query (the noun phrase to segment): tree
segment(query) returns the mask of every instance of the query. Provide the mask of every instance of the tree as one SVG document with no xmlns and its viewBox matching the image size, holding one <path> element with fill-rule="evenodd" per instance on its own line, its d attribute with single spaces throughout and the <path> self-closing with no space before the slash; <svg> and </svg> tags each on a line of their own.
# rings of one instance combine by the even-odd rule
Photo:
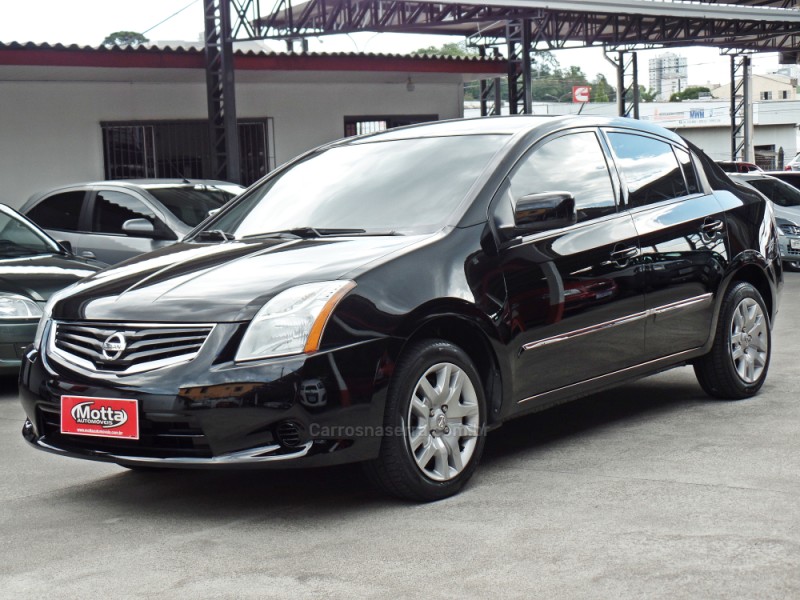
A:
<svg viewBox="0 0 800 600">
<path fill-rule="evenodd" d="M 102 45 L 108 46 L 112 46 L 116 45 L 120 46 L 125 45 L 137 46 L 140 44 L 148 43 L 150 40 L 141 33 L 129 31 L 118 31 L 110 34 L 103 40 Z"/>
<path fill-rule="evenodd" d="M 475 57 L 479 55 L 477 48 L 467 46 L 465 42 L 451 42 L 446 43 L 439 47 L 433 46 L 417 49 L 410 54 L 415 55 L 440 56 L 455 57 Z"/>
<path fill-rule="evenodd" d="M 647 90 L 644 85 L 639 85 L 639 94 L 641 102 L 653 102 L 657 96 L 657 92 L 652 89 Z"/>
<path fill-rule="evenodd" d="M 616 99 L 616 89 L 609 83 L 607 79 L 602 73 L 598 73 L 592 85 L 592 93 L 591 102 L 595 102 L 599 103 L 604 102 L 614 102 Z"/>
<path fill-rule="evenodd" d="M 708 87 L 700 86 L 690 86 L 681 92 L 673 93 L 670 97 L 670 102 L 681 102 L 685 100 L 698 100 L 700 93 L 709 93 L 710 89 Z"/>
</svg>

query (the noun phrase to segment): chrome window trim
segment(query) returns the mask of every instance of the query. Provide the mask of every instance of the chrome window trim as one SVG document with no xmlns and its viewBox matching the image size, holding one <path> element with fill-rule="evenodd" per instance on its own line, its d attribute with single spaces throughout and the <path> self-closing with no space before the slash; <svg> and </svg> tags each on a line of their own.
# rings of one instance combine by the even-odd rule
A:
<svg viewBox="0 0 800 600">
<path fill-rule="evenodd" d="M 202 324 L 193 323 L 189 324 L 175 323 L 133 323 L 89 322 L 85 321 L 77 322 L 52 320 L 49 328 L 47 344 L 47 357 L 58 362 L 62 361 L 74 368 L 76 367 L 90 375 L 99 374 L 106 376 L 125 376 L 150 371 L 191 361 L 202 352 L 209 339 L 213 334 L 217 324 L 210 323 Z M 194 352 L 159 360 L 134 365 L 123 371 L 113 371 L 96 368 L 92 362 L 64 351 L 55 346 L 55 340 L 58 327 L 60 323 L 94 326 L 107 326 L 111 329 L 123 329 L 127 327 L 145 329 L 173 328 L 177 327 L 187 329 L 209 329 L 208 334 L 199 349 Z"/>
<path fill-rule="evenodd" d="M 683 310 L 698 304 L 710 303 L 713 296 L 712 292 L 706 294 L 664 305 L 598 324 L 540 340 L 523 345 L 519 354 L 557 343 L 570 340 L 597 332 L 653 317 L 662 316 L 677 311 Z"/>
</svg>

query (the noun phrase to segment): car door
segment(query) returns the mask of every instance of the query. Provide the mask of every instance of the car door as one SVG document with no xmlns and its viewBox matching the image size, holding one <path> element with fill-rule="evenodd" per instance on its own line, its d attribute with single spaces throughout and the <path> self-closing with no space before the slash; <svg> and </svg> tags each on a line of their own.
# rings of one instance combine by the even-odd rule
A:
<svg viewBox="0 0 800 600">
<path fill-rule="evenodd" d="M 610 169 L 602 143 L 595 129 L 580 129 L 554 135 L 536 144 L 525 153 L 512 170 L 498 193 L 500 197 L 493 205 L 497 211 L 529 194 L 559 191 L 571 193 L 575 199 L 578 222 L 572 226 L 524 237 L 520 243 L 501 252 L 501 266 L 506 286 L 506 322 L 509 332 L 514 374 L 514 394 L 518 400 L 533 400 L 537 395 L 630 366 L 640 358 L 644 340 L 644 298 L 638 279 L 638 239 L 631 215 L 617 211 L 619 181 Z"/>
<path fill-rule="evenodd" d="M 23 214 L 38 225 L 59 242 L 68 242 L 73 252 L 78 256 L 82 250 L 81 243 L 83 238 L 82 223 L 82 217 L 86 204 L 88 192 L 84 187 L 59 191 L 43 198 Z"/>
<path fill-rule="evenodd" d="M 604 130 L 624 184 L 624 201 L 639 234 L 646 285 L 647 320 L 644 359 L 655 359 L 699 347 L 705 344 L 711 332 L 714 298 L 729 257 L 724 210 L 713 194 L 705 193 L 699 182 L 693 158 L 687 149 L 662 138 L 621 130 Z"/>
<path fill-rule="evenodd" d="M 164 245 L 163 241 L 147 237 L 135 237 L 124 234 L 123 224 L 130 219 L 146 219 L 155 225 L 162 223 L 163 217 L 139 197 L 127 191 L 98 187 L 91 198 L 88 220 L 90 233 L 86 234 L 82 244 L 83 250 L 81 255 L 88 258 L 95 258 L 106 263 L 113 264 L 155 249 Z"/>
</svg>

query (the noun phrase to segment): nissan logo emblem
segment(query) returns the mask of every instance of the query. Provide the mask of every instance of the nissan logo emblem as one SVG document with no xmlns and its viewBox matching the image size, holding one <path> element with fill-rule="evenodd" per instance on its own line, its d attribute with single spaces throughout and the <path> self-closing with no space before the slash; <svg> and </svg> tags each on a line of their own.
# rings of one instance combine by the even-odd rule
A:
<svg viewBox="0 0 800 600">
<path fill-rule="evenodd" d="M 125 350 L 127 346 L 126 340 L 124 334 L 119 332 L 116 332 L 107 338 L 102 345 L 102 354 L 105 359 L 112 361 L 119 359 Z"/>
</svg>

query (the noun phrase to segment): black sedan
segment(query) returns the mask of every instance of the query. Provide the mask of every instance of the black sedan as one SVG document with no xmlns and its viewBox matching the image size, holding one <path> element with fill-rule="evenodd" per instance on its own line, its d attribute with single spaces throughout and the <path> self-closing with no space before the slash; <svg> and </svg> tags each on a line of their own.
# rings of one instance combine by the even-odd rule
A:
<svg viewBox="0 0 800 600">
<path fill-rule="evenodd" d="M 138 257 L 84 280 L 48 307 L 20 375 L 25 439 L 37 448 L 62 455 L 117 463 L 130 468 L 298 467 L 364 462 L 368 476 L 392 494 L 421 501 L 442 498 L 459 491 L 476 469 L 488 431 L 511 419 L 667 368 L 692 363 L 702 388 L 713 397 L 734 399 L 756 395 L 768 375 L 771 326 L 778 308 L 782 274 L 772 207 L 761 194 L 738 187 L 706 156 L 663 128 L 625 119 L 508 117 L 425 124 L 337 142 L 310 152 L 270 174 L 178 244 Z"/>
<path fill-rule="evenodd" d="M 5 205 L 0 204 L 0 375 L 17 374 L 25 347 L 31 344 L 46 301 L 57 291 L 99 270 L 100 263 L 75 257 L 35 225 Z"/>
</svg>

